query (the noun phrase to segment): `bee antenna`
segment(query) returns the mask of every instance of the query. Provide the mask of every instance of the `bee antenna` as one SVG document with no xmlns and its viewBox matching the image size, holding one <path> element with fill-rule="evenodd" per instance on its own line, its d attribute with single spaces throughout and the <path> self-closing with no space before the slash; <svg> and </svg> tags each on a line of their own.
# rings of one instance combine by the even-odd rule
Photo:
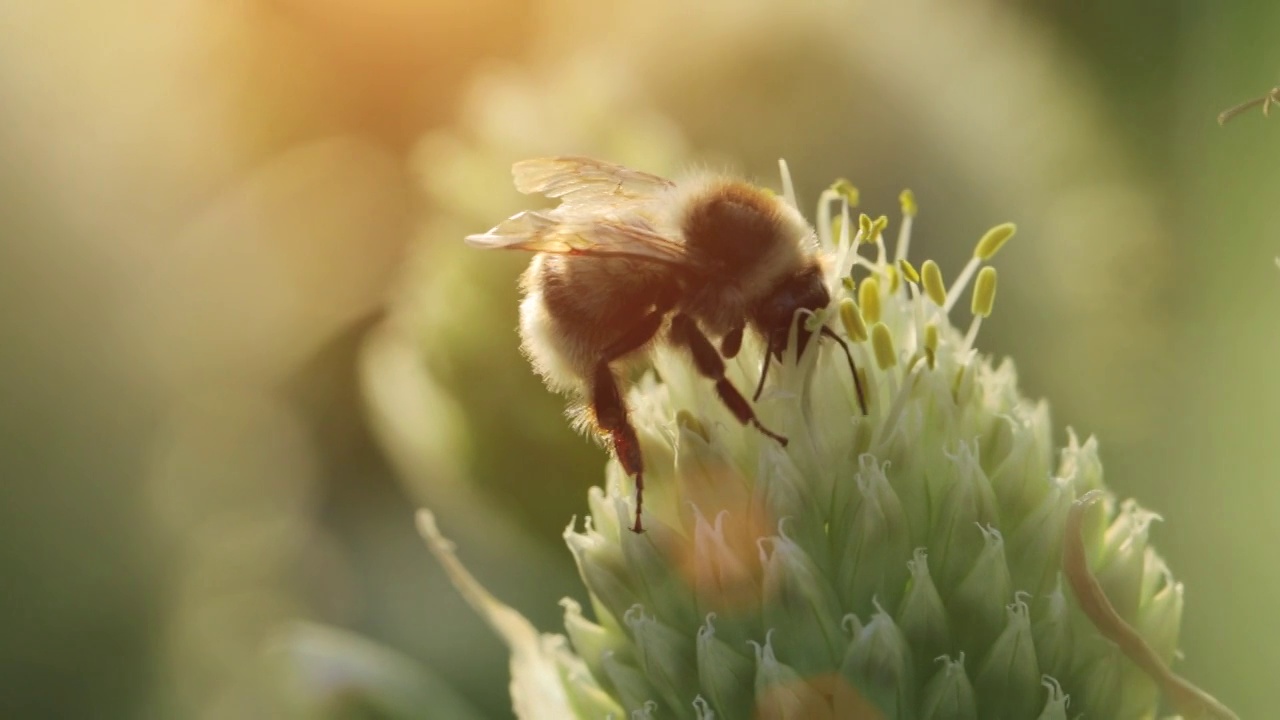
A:
<svg viewBox="0 0 1280 720">
<path fill-rule="evenodd" d="M 867 416 L 868 412 L 864 391 L 861 380 L 847 343 L 828 327 L 825 325 L 821 327 L 821 334 L 825 337 L 829 338 L 836 342 L 844 351 L 854 380 L 856 393 L 858 398 L 858 402 L 863 414 Z"/>
<path fill-rule="evenodd" d="M 770 349 L 766 348 L 758 384 L 752 399 L 753 403 L 758 401 L 762 393 L 765 382 L 770 365 L 770 357 L 771 353 Z"/>
</svg>

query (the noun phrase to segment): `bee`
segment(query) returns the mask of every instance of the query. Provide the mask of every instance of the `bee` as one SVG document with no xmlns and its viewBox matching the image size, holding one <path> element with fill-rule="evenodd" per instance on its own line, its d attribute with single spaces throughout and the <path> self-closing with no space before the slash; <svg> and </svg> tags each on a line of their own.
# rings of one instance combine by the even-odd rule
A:
<svg viewBox="0 0 1280 720">
<path fill-rule="evenodd" d="M 620 385 L 627 367 L 646 359 L 655 344 L 666 343 L 686 351 L 698 372 L 713 382 L 719 398 L 737 420 L 785 446 L 788 439 L 764 427 L 741 392 L 726 378 L 724 359 L 737 356 L 747 328 L 761 336 L 766 349 L 754 400 L 758 400 L 772 358 L 782 360 L 796 313 L 819 311 L 830 304 L 815 232 L 795 208 L 769 192 L 738 178 L 702 174 L 679 182 L 586 157 L 549 157 L 516 162 L 512 168 L 516 190 L 560 200 L 553 210 L 519 212 L 487 232 L 468 236 L 465 241 L 478 248 L 523 250 L 536 253 L 521 280 L 520 332 L 523 350 L 550 389 L 571 396 L 569 414 L 610 446 L 625 472 L 636 480 L 636 510 L 633 531 L 642 532 L 644 463 Z M 859 405 L 866 414 L 866 399 L 852 358 L 843 341 L 824 324 L 819 331 L 843 346 L 854 376 Z M 802 354 L 812 332 L 797 328 L 797 349 Z"/>
</svg>

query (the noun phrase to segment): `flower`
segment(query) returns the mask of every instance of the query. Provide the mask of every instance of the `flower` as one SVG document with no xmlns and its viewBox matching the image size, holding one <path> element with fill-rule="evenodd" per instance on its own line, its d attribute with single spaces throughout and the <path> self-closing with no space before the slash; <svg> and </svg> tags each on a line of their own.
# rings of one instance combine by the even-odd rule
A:
<svg viewBox="0 0 1280 720">
<path fill-rule="evenodd" d="M 998 275 L 987 263 L 1015 233 L 1012 223 L 995 227 L 978 241 L 971 259 L 949 286 L 932 260 L 915 267 L 907 258 L 916 202 L 906 191 L 896 241 L 888 242 L 888 218 L 852 217 L 857 191 L 842 180 L 821 195 L 816 222 L 818 241 L 828 257 L 832 308 L 802 322 L 841 327 L 868 402 L 863 414 L 848 361 L 839 346 L 822 345 L 799 356 L 793 341 L 755 407 L 764 424 L 791 439 L 785 447 L 735 420 L 683 355 L 658 349 L 653 369 L 628 396 L 647 462 L 646 533 L 628 532 L 634 489 L 615 461 L 604 485 L 589 492 L 590 515 L 564 532 L 590 596 L 592 620 L 578 603 L 565 600 L 565 637 L 539 634 L 477 587 L 425 514 L 420 527 L 451 575 L 513 646 L 513 692 L 519 717 L 744 718 L 1143 718 L 1155 716 L 1161 690 L 1186 717 L 1234 717 L 1230 711 L 1167 669 L 1176 653 L 1184 591 L 1147 540 L 1154 514 L 1107 491 L 1094 438 L 1081 441 L 1073 432 L 1055 453 L 1047 404 L 1022 397 L 1011 361 L 994 364 L 974 348 L 981 324 L 993 309 Z M 738 387 L 753 388 L 763 347 L 755 342 L 728 364 Z M 951 311 L 968 294 L 972 319 L 966 330 L 951 324 Z M 785 164 L 782 193 L 795 204 Z"/>
</svg>

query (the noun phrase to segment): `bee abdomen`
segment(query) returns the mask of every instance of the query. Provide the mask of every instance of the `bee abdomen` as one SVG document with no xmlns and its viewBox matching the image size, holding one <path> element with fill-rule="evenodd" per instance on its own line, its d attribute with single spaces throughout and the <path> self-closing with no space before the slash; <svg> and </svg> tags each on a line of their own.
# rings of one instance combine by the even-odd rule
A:
<svg viewBox="0 0 1280 720">
<path fill-rule="evenodd" d="M 521 332 L 523 348 L 538 372 L 553 390 L 580 392 L 611 344 L 650 311 L 662 287 L 662 280 L 633 262 L 619 259 L 556 255 L 538 255 L 525 275 L 526 296 L 521 305 Z M 632 356 L 645 348 L 637 348 Z"/>
</svg>

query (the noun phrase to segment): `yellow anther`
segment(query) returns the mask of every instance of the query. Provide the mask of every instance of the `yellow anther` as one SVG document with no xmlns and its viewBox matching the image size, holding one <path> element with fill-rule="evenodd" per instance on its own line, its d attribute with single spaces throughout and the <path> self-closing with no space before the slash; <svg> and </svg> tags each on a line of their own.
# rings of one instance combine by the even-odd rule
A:
<svg viewBox="0 0 1280 720">
<path fill-rule="evenodd" d="M 878 237 L 879 237 L 887 227 L 888 223 L 888 219 L 887 216 L 881 215 L 871 222 L 871 232 L 870 237 L 873 242 Z"/>
<path fill-rule="evenodd" d="M 876 323 L 871 330 L 870 336 L 875 357 L 879 368 L 885 370 L 895 366 L 897 359 L 893 344 L 892 338 L 888 329 L 883 323 Z"/>
<path fill-rule="evenodd" d="M 863 243 L 867 243 L 874 242 L 874 237 L 872 234 L 872 219 L 864 213 L 861 213 L 858 218 L 859 230 Z"/>
<path fill-rule="evenodd" d="M 916 216 L 918 208 L 913 192 L 909 189 L 903 189 L 899 196 L 900 203 L 903 215 L 910 217 Z"/>
<path fill-rule="evenodd" d="M 840 303 L 839 310 L 840 318 L 849 338 L 858 342 L 868 340 L 868 334 L 866 326 L 855 302 L 850 298 L 843 298 Z"/>
<path fill-rule="evenodd" d="M 878 282 L 875 277 L 867 277 L 858 288 L 858 303 L 861 309 L 863 318 L 867 323 L 872 324 L 879 322 L 881 315 L 881 309 Z"/>
<path fill-rule="evenodd" d="M 924 289 L 929 298 L 938 306 L 944 306 L 946 302 L 946 291 L 939 267 L 935 261 L 927 259 L 921 267 L 921 278 Z"/>
<path fill-rule="evenodd" d="M 926 325 L 924 334 L 923 345 L 928 363 L 930 368 L 933 369 L 936 363 L 936 353 L 939 342 L 939 335 L 938 328 L 936 324 L 931 323 Z"/>
<path fill-rule="evenodd" d="M 985 233 L 975 248 L 974 257 L 985 261 L 993 257 L 998 251 L 1016 232 L 1016 225 L 1012 223 L 1003 223 L 992 228 Z"/>
<path fill-rule="evenodd" d="M 885 270 L 889 280 L 889 290 L 890 294 L 897 293 L 901 283 L 900 280 L 900 274 L 895 266 L 892 265 L 888 265 Z"/>
<path fill-rule="evenodd" d="M 855 207 L 859 204 L 860 196 L 858 188 L 852 184 L 852 182 L 845 178 L 839 178 L 833 184 L 830 189 L 841 196 L 847 202 L 850 207 Z"/>
<path fill-rule="evenodd" d="M 904 258 L 898 261 L 898 264 L 901 271 L 906 280 L 913 283 L 920 283 L 921 277 L 913 265 L 907 260 Z"/>
<path fill-rule="evenodd" d="M 974 316 L 979 317 L 987 317 L 991 314 L 996 293 L 997 283 L 997 273 L 995 268 L 989 266 L 983 268 L 978 274 L 972 300 L 971 309 Z"/>
</svg>

